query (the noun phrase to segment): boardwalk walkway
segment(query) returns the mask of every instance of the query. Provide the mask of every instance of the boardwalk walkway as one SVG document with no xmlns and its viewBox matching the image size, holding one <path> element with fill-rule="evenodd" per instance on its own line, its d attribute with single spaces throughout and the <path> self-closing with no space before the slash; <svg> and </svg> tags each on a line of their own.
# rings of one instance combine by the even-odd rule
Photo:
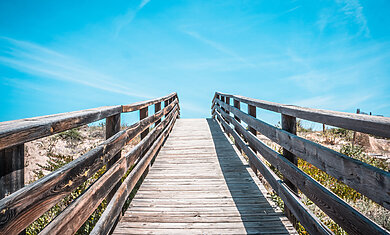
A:
<svg viewBox="0 0 390 235">
<path fill-rule="evenodd" d="M 238 155 L 235 149 L 214 120 L 210 119 L 178 119 L 168 139 L 157 156 L 156 160 L 128 209 L 118 224 L 113 234 L 243 234 L 247 233 L 258 234 L 289 234 L 296 232 L 283 214 L 265 197 L 266 193 L 264 188 L 242 157 Z"/>
</svg>

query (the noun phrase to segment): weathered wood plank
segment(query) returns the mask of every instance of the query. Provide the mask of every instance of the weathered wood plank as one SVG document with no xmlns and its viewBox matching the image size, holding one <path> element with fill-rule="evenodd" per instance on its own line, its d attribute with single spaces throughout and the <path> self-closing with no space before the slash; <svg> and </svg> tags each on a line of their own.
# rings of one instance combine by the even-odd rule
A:
<svg viewBox="0 0 390 235">
<path fill-rule="evenodd" d="M 390 118 L 386 117 L 373 116 L 341 112 L 307 108 L 291 105 L 287 105 L 266 101 L 235 95 L 224 94 L 217 92 L 216 94 L 232 98 L 251 105 L 268 110 L 303 119 L 315 122 L 323 123 L 329 125 L 366 133 L 389 138 L 390 136 Z"/>
<path fill-rule="evenodd" d="M 239 134 L 229 126 L 226 123 L 222 122 L 221 114 L 216 111 L 216 115 L 221 124 L 225 126 L 227 131 L 229 131 L 236 141 L 238 145 L 240 145 L 243 150 L 248 157 L 275 191 L 283 200 L 284 202 L 290 209 L 309 233 L 314 234 L 333 234 L 326 226 L 322 224 L 318 218 L 310 212 L 310 211 L 294 194 L 279 178 L 268 166 L 264 164 L 248 146 L 246 146 L 245 142 L 240 138 Z"/>
<path fill-rule="evenodd" d="M 107 206 L 104 212 L 92 231 L 91 230 L 91 234 L 108 234 L 112 227 L 115 223 L 115 221 L 121 212 L 123 206 L 127 198 L 147 167 L 157 151 L 162 144 L 165 139 L 170 132 L 175 122 L 177 111 L 175 115 L 170 122 L 165 130 L 153 144 L 140 161 L 134 168 L 123 182 L 119 189 L 110 202 Z"/>
<path fill-rule="evenodd" d="M 38 117 L 2 122 L 0 124 L 0 149 L 2 149 L 44 137 L 70 129 L 84 125 L 120 113 L 122 109 L 122 106 L 110 106 L 78 111 Z"/>
<path fill-rule="evenodd" d="M 121 125 L 121 114 L 117 114 L 106 118 L 106 139 L 108 139 L 120 131 Z M 107 169 L 108 169 L 113 165 L 121 158 L 121 151 L 119 151 L 107 164 Z M 107 201 L 110 201 L 117 188 L 120 186 L 118 184 L 117 186 L 113 188 L 111 192 L 107 197 Z"/>
<path fill-rule="evenodd" d="M 148 117 L 148 107 L 147 107 L 140 109 L 139 113 L 140 119 L 141 120 L 147 117 Z M 149 128 L 146 129 L 146 130 L 141 133 L 141 139 L 143 139 L 149 132 Z"/>
<path fill-rule="evenodd" d="M 120 151 L 121 148 L 156 121 L 171 111 L 176 103 L 175 102 L 154 115 L 144 119 L 132 125 L 128 128 L 116 134 L 92 150 L 61 168 L 53 172 L 41 179 L 21 189 L 0 201 L 0 234 L 17 233 L 25 228 L 42 214 L 75 189 L 83 182 L 90 177 Z"/>
<path fill-rule="evenodd" d="M 245 130 L 245 128 L 232 118 L 229 118 L 240 134 L 244 136 L 246 140 L 254 145 L 259 153 L 272 165 L 276 168 L 296 186 L 311 200 L 346 231 L 351 234 L 387 234 L 386 230 L 374 222 L 357 211 L 336 195 L 327 189 L 301 170 L 299 168 L 284 157 L 270 148 L 250 133 Z M 221 109 L 217 107 L 219 114 L 221 113 Z M 221 115 L 228 117 L 227 113 Z"/>
<path fill-rule="evenodd" d="M 127 163 L 130 158 L 136 159 L 143 153 L 142 149 L 146 149 L 150 144 L 154 142 L 157 136 L 161 133 L 167 122 L 163 122 L 160 126 L 158 126 L 138 144 L 134 148 L 125 158 L 122 158 L 106 172 L 83 194 L 78 198 L 69 206 L 47 226 L 45 228 L 40 234 L 58 234 L 67 233 L 72 234 L 76 232 L 99 205 L 105 197 L 114 187 L 131 165 Z"/>
<path fill-rule="evenodd" d="M 390 210 L 390 199 L 388 195 L 390 195 L 390 173 L 382 170 L 340 153 L 313 142 L 300 137 L 275 127 L 248 115 L 241 111 L 230 106 L 226 106 L 225 109 L 240 117 L 243 121 L 267 137 L 295 155 L 312 164 L 328 174 L 332 176 L 365 195 L 386 208 Z M 220 105 L 224 105 L 221 101 Z"/>
<path fill-rule="evenodd" d="M 114 235 L 124 234 L 129 234 L 128 231 L 131 230 L 135 234 L 180 234 L 178 235 L 187 234 L 255 234 L 262 235 L 269 234 L 267 235 L 274 234 L 290 234 L 286 229 L 274 229 L 267 231 L 263 232 L 259 232 L 259 229 L 255 228 L 238 228 L 232 229 L 234 228 L 220 229 L 212 229 L 210 232 L 210 229 L 179 229 L 172 228 L 170 229 L 147 229 L 147 230 L 140 228 L 122 228 L 114 231 Z"/>
<path fill-rule="evenodd" d="M 251 105 L 248 105 L 248 114 L 251 116 L 256 118 L 256 107 Z M 249 130 L 252 134 L 256 135 L 257 133 L 257 131 L 249 126 Z M 256 167 L 255 167 L 249 162 L 251 167 L 253 171 L 257 174 L 257 170 Z M 253 148 L 254 147 L 250 145 L 250 146 L 255 153 L 257 151 Z M 225 112 L 229 115 L 230 112 L 225 110 Z"/>
<path fill-rule="evenodd" d="M 283 114 L 281 114 L 281 121 L 282 129 L 294 135 L 296 135 L 296 118 L 294 117 Z M 292 153 L 287 150 L 287 149 L 283 148 L 283 154 L 282 154 L 284 157 L 295 165 L 297 165 L 298 161 L 297 157 Z M 285 213 L 295 228 L 298 228 L 298 222 L 290 210 L 286 205 L 285 208 Z M 296 186 L 290 181 L 289 182 L 288 178 L 284 177 L 283 180 L 286 185 L 297 195 L 298 195 L 298 190 Z"/>
<path fill-rule="evenodd" d="M 248 230 L 258 234 L 270 231 L 289 234 L 296 232 L 283 215 L 275 210 L 259 189 L 259 181 L 253 174 L 248 167 L 237 154 L 232 146 L 220 130 L 216 122 L 209 120 L 194 121 L 184 120 L 178 120 L 169 137 L 159 153 L 154 164 L 137 193 L 129 208 L 118 224 L 113 234 L 128 233 L 153 233 L 153 230 L 164 233 L 169 226 L 176 227 L 182 233 L 188 233 L 183 227 L 194 227 L 192 231 L 200 232 L 199 228 L 205 228 L 202 233 L 211 234 L 222 229 L 237 232 L 240 227 L 244 228 L 245 234 Z M 182 135 L 189 133 L 207 141 L 201 141 L 191 138 L 182 139 Z M 196 221 L 199 217 L 202 224 Z M 253 221 L 256 216 L 259 220 Z M 210 141 L 215 146 L 209 145 Z"/>
<path fill-rule="evenodd" d="M 0 199 L 18 190 L 24 186 L 24 143 L 19 145 L 0 150 Z"/>
<path fill-rule="evenodd" d="M 159 112 L 161 109 L 161 102 L 159 102 L 154 105 L 154 109 L 155 113 Z M 161 122 L 161 118 L 160 120 L 156 121 L 156 125 L 157 125 Z"/>
<path fill-rule="evenodd" d="M 122 113 L 130 112 L 134 111 L 139 110 L 146 107 L 169 100 L 173 97 L 177 98 L 177 93 L 175 92 L 170 94 L 169 95 L 154 99 L 153 100 L 143 101 L 131 104 L 125 105 L 122 106 Z"/>
</svg>

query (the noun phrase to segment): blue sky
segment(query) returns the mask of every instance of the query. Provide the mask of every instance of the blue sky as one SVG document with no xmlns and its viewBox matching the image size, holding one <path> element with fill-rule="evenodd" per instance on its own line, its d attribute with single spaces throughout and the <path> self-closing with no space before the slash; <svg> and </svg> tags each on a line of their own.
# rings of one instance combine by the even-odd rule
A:
<svg viewBox="0 0 390 235">
<path fill-rule="evenodd" d="M 237 0 L 209 1 L 196 0 L 86 1 L 13 1 L 0 1 L 0 121 L 4 121 L 109 105 L 125 104 L 161 96 L 177 90 L 180 98 L 183 118 L 201 118 L 210 116 L 210 103 L 215 91 L 237 94 L 276 102 L 355 113 L 357 107 L 366 112 L 390 116 L 390 4 L 387 0 L 365 1 L 350 0 L 320 1 L 241 1 Z M 260 113 L 265 118 L 275 122 L 268 113 Z"/>
</svg>

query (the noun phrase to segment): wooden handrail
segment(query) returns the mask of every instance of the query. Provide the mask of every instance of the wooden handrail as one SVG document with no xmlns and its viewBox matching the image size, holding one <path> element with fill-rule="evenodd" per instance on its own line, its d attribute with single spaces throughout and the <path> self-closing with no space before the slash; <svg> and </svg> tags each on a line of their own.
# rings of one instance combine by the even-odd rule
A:
<svg viewBox="0 0 390 235">
<path fill-rule="evenodd" d="M 58 133 L 103 119 L 118 114 L 128 112 L 136 111 L 154 104 L 163 102 L 177 96 L 177 93 L 172 93 L 166 96 L 146 101 L 144 101 L 126 105 L 108 106 L 97 108 L 71 112 L 24 119 L 16 120 L 12 121 L 0 122 L 0 150 L 6 148 L 23 143 Z"/>
<path fill-rule="evenodd" d="M 142 109 L 143 108 L 153 105 L 157 103 L 160 103 L 171 99 L 174 98 L 179 99 L 177 98 L 177 94 L 178 93 L 174 92 L 170 94 L 169 95 L 151 100 L 134 103 L 127 105 L 123 105 L 122 108 L 122 113 L 130 112 Z"/>
<path fill-rule="evenodd" d="M 273 172 L 257 157 L 256 152 L 258 152 L 287 179 L 318 206 L 346 231 L 351 234 L 387 234 L 389 232 L 356 210 L 305 173 L 284 157 L 267 146 L 256 137 L 256 131 L 264 135 L 290 152 L 317 167 L 332 176 L 342 181 L 356 190 L 364 194 L 389 210 L 390 173 L 367 164 L 285 131 L 270 125 L 240 110 L 238 102 L 243 101 L 251 106 L 262 107 L 266 102 L 262 101 L 256 105 L 257 100 L 235 96 L 220 93 L 216 93 L 213 100 L 212 111 L 213 116 L 217 118 L 225 131 L 233 136 L 237 146 L 245 152 L 249 159 L 250 164 L 255 166 L 266 179 L 279 196 L 283 199 L 287 207 L 310 233 L 326 234 L 330 231 L 322 230 L 322 226 L 315 217 L 307 215 L 310 211 L 301 210 L 303 207 L 293 200 L 293 195 L 279 185 L 282 181 L 272 176 Z M 378 117 L 373 117 L 375 125 L 386 125 L 387 118 L 379 118 L 383 122 L 377 123 Z M 234 107 L 224 101 L 227 96 L 237 101 Z M 343 115 L 344 123 L 348 123 L 348 115 Z M 322 113 L 328 115 L 333 112 L 321 110 Z M 249 127 L 242 126 L 241 121 L 245 122 Z M 364 122 L 370 122 L 368 118 L 364 116 Z M 352 117 L 353 122 L 356 121 L 356 117 Z M 377 134 L 372 128 L 372 134 Z M 233 125 L 234 129 L 229 124 Z M 245 142 L 249 144 L 250 148 Z"/>
<path fill-rule="evenodd" d="M 149 133 L 148 138 L 143 139 L 148 141 L 141 142 L 132 149 L 136 150 L 131 152 L 134 153 L 120 159 L 95 183 L 69 206 L 47 226 L 45 228 L 40 234 L 59 234 L 71 231 L 76 232 L 100 204 L 107 195 L 132 165 L 129 161 L 140 156 L 142 152 L 143 146 L 148 146 L 152 143 L 156 142 L 159 143 L 159 139 L 154 139 L 157 135 Z M 154 129 L 156 134 L 160 134 L 164 127 L 166 127 L 166 121 Z M 176 110 L 178 109 L 173 109 L 169 118 L 164 120 L 170 121 L 175 118 Z M 149 151 L 156 152 L 158 148 L 152 146 Z M 137 171 L 137 167 L 132 170 Z M 88 207 L 88 210 L 84 209 Z"/>
<path fill-rule="evenodd" d="M 275 167 L 290 181 L 301 190 L 301 191 L 330 217 L 337 223 L 345 229 L 348 233 L 355 234 L 360 231 L 364 234 L 371 234 L 384 231 L 382 228 L 349 205 L 336 195 L 327 189 L 301 170 L 295 165 L 278 153 L 270 148 L 250 133 L 234 119 L 224 114 L 223 116 L 229 119 L 237 129 L 239 134 L 243 135 L 246 140 L 252 144 L 255 148 L 271 165 Z M 217 110 L 221 113 L 221 110 L 218 106 Z"/>
<path fill-rule="evenodd" d="M 311 121 L 352 130 L 388 138 L 390 137 L 390 118 L 386 117 L 372 116 L 360 114 L 356 114 L 341 112 L 324 110 L 300 107 L 298 106 L 281 104 L 272 102 L 255 99 L 237 95 L 233 95 L 216 92 L 216 95 L 233 98 L 234 99 L 247 104 L 264 109 L 295 117 Z"/>
<path fill-rule="evenodd" d="M 218 100 L 218 104 L 231 112 L 257 131 L 261 133 L 276 143 L 287 149 L 301 158 L 317 167 L 328 174 L 332 176 L 365 195 L 386 208 L 390 210 L 390 200 L 389 196 L 390 188 L 390 173 L 340 153 L 328 148 L 285 131 L 268 124 L 247 114 L 240 110 L 230 106 Z"/>
<path fill-rule="evenodd" d="M 245 143 L 239 136 L 239 134 L 224 121 L 220 113 L 216 112 L 216 116 L 219 121 L 224 127 L 226 131 L 232 135 L 235 141 L 239 146 L 243 150 L 250 160 L 265 178 L 270 185 L 273 189 L 283 200 L 289 208 L 292 208 L 292 210 L 296 216 L 305 228 L 312 234 L 334 234 L 312 213 L 310 211 L 299 199 L 284 183 L 270 168 L 259 159 L 256 155 Z"/>
<path fill-rule="evenodd" d="M 52 115 L 17 120 L 2 122 L 0 124 L 0 149 L 2 149 L 51 135 L 87 124 L 122 112 L 122 106 L 118 105 L 119 106 L 109 106 L 72 112 Z"/>
<path fill-rule="evenodd" d="M 147 101 L 148 105 L 156 104 L 160 102 L 169 100 L 165 107 L 151 116 L 147 117 L 132 125 L 126 129 L 115 134 L 98 146 L 70 163 L 31 184 L 0 200 L 0 234 L 16 234 L 20 232 L 45 212 L 70 193 L 105 165 L 118 154 L 124 145 L 128 144 L 133 139 L 165 116 L 164 121 L 157 123 L 155 127 L 136 148 L 127 155 L 112 163 L 105 173 L 68 208 L 58 218 L 64 218 L 77 211 L 80 206 L 89 204 L 77 215 L 79 219 L 72 222 L 70 226 L 74 229 L 82 224 L 113 188 L 115 182 L 119 180 L 130 166 L 145 152 L 172 120 L 176 118 L 179 111 L 178 99 L 176 92 L 167 96 L 149 101 Z M 62 127 L 56 130 L 63 130 L 88 123 L 104 118 L 112 117 L 122 112 L 122 105 L 91 110 L 40 117 L 34 119 L 13 121 L 0 124 L 2 133 L 15 134 L 19 131 L 24 132 L 33 131 L 36 126 L 45 128 Z M 68 226 L 65 219 L 60 221 L 56 219 L 43 231 L 51 231 L 50 227 L 60 223 L 64 228 Z M 18 140 L 23 141 L 48 135 L 48 132 L 41 132 L 33 137 L 24 136 Z M 137 103 L 133 111 L 146 107 Z M 95 195 L 94 200 L 90 200 L 91 195 Z M 5 144 L 1 146 L 9 146 Z"/>
<path fill-rule="evenodd" d="M 174 118 L 170 120 L 168 127 L 153 144 L 153 145 L 144 156 L 129 175 L 124 181 L 121 186 L 117 191 L 113 198 L 107 206 L 101 217 L 90 234 L 99 234 L 104 235 L 109 233 L 115 224 L 115 222 L 122 212 L 122 208 L 125 204 L 126 200 L 154 156 L 157 150 L 162 144 L 171 130 L 174 124 L 175 120 L 178 115 L 178 111 L 174 113 Z"/>
</svg>

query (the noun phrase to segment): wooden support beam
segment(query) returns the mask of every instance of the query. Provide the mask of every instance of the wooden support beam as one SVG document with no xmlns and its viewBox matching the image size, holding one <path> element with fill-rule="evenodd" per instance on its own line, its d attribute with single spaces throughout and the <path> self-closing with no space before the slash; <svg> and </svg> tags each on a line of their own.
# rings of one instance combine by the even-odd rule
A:
<svg viewBox="0 0 390 235">
<path fill-rule="evenodd" d="M 296 118 L 292 116 L 281 114 L 281 121 L 282 129 L 286 131 L 295 135 L 296 135 Z M 298 222 L 297 220 L 292 213 L 290 209 L 286 206 L 285 205 L 284 211 L 287 217 L 291 222 L 295 228 L 298 228 Z M 297 165 L 297 158 L 294 154 L 287 150 L 287 149 L 283 148 L 283 156 L 295 165 Z M 290 181 L 285 177 L 284 176 L 284 181 L 286 185 L 290 188 L 292 192 L 296 193 L 297 196 L 298 194 L 298 190 L 296 186 Z"/>
<path fill-rule="evenodd" d="M 140 120 L 144 119 L 144 118 L 148 117 L 148 107 L 144 107 L 146 108 L 142 108 L 140 111 Z M 149 132 L 149 128 L 147 129 L 143 132 L 141 134 L 141 141 Z"/>
<path fill-rule="evenodd" d="M 251 105 L 248 105 L 248 114 L 253 117 L 256 118 L 256 107 Z M 255 136 L 257 136 L 257 131 L 253 128 L 249 126 L 248 125 L 249 131 L 249 132 L 253 134 Z M 250 166 L 252 170 L 253 170 L 256 175 L 258 174 L 258 171 L 256 167 L 249 161 Z M 255 148 L 252 144 L 249 143 L 249 147 L 254 151 L 255 154 L 257 152 Z"/>
<path fill-rule="evenodd" d="M 216 116 L 222 125 L 224 125 L 228 132 L 230 132 L 233 137 L 242 148 L 248 158 L 252 160 L 254 164 L 277 194 L 281 197 L 285 204 L 292 208 L 296 215 L 300 220 L 301 223 L 306 229 L 310 234 L 334 234 L 311 212 L 300 200 L 285 184 L 267 165 L 262 162 L 250 148 L 249 149 L 243 139 L 241 139 L 240 134 L 235 131 L 228 125 L 224 122 L 220 114 L 220 109 L 216 112 Z M 238 126 L 239 132 L 247 133 L 242 126 L 238 124 L 235 120 L 228 116 L 233 124 Z"/>
<path fill-rule="evenodd" d="M 108 139 L 120 131 L 121 125 L 121 113 L 114 115 L 106 118 L 106 139 Z M 107 164 L 107 170 L 111 168 L 121 157 L 121 151 L 119 151 Z M 106 198 L 108 202 L 109 202 L 119 187 L 120 185 L 120 181 L 111 191 L 107 196 Z"/>
<path fill-rule="evenodd" d="M 240 101 L 235 99 L 233 99 L 234 105 L 234 107 L 240 110 Z M 235 115 L 234 116 L 234 117 L 240 124 L 241 120 Z M 241 149 L 240 147 L 236 142 L 235 140 L 235 144 L 237 148 L 241 151 Z"/>
<path fill-rule="evenodd" d="M 174 102 L 157 113 L 142 120 L 113 136 L 85 154 L 61 168 L 42 178 L 33 183 L 26 186 L 11 195 L 0 200 L 0 230 L 0 234 L 16 234 L 20 232 L 33 222 L 63 198 L 68 195 L 86 180 L 99 170 L 129 142 L 145 130 L 147 130 L 154 122 L 170 112 L 177 103 Z"/>
<path fill-rule="evenodd" d="M 170 101 L 169 100 L 165 100 L 164 103 L 164 107 L 167 107 L 170 103 Z M 163 117 L 166 118 L 166 115 Z"/>
<path fill-rule="evenodd" d="M 225 97 L 224 96 L 220 96 L 221 99 L 220 100 L 225 103 Z M 225 109 L 221 107 L 223 111 L 224 110 L 225 112 Z"/>
<path fill-rule="evenodd" d="M 0 199 L 1 199 L 11 194 L 19 189 L 24 187 L 24 144 L 21 144 L 14 146 L 1 150 L 0 151 Z M 18 234 L 20 235 L 25 235 L 25 229 Z"/>
<path fill-rule="evenodd" d="M 225 97 L 225 103 L 229 105 L 230 105 L 230 97 Z M 226 111 L 229 115 L 229 111 L 226 110 Z"/>
<path fill-rule="evenodd" d="M 161 110 L 161 102 L 157 103 L 154 105 L 155 114 L 156 113 Z M 160 119 L 156 121 L 155 126 L 157 126 L 161 121 L 161 119 Z"/>
<path fill-rule="evenodd" d="M 24 186 L 24 144 L 20 144 L 15 146 L 0 150 L 0 199 L 5 197 L 11 194 Z"/>
<path fill-rule="evenodd" d="M 257 151 L 273 166 L 284 176 L 300 189 L 300 191 L 304 194 L 349 234 L 387 234 L 386 230 L 359 212 L 333 193 L 297 167 L 297 166 L 262 142 L 251 134 L 233 118 L 225 114 L 217 105 L 217 117 L 219 112 L 220 113 L 231 121 L 238 130 L 238 134 L 233 138 L 237 139 L 237 135 L 243 136 L 256 147 Z M 245 116 L 240 116 L 244 121 L 246 116 L 254 119 L 244 112 Z M 296 208 L 290 207 L 290 209 L 293 213 Z M 243 147 L 243 141 L 237 141 Z M 232 109 L 229 111 L 233 112 L 238 109 Z M 250 149 L 250 148 L 245 147 L 244 151 Z M 295 213 L 295 216 L 299 217 L 299 214 Z M 252 158 L 255 163 L 256 158 Z M 282 132 L 289 133 L 283 130 L 282 130 Z M 251 158 L 247 152 L 245 153 Z M 259 166 L 256 167 L 260 170 Z M 273 188 L 272 184 L 268 181 Z"/>
<path fill-rule="evenodd" d="M 270 139 L 316 167 L 365 195 L 384 207 L 390 210 L 390 201 L 388 196 L 390 193 L 390 173 L 377 168 L 353 158 L 347 156 L 333 150 L 280 129 L 266 123 L 258 119 L 254 118 L 240 110 L 236 109 L 221 102 L 218 102 L 215 107 L 218 109 L 218 105 L 224 105 L 225 109 L 238 116 L 243 121 Z"/>
</svg>

